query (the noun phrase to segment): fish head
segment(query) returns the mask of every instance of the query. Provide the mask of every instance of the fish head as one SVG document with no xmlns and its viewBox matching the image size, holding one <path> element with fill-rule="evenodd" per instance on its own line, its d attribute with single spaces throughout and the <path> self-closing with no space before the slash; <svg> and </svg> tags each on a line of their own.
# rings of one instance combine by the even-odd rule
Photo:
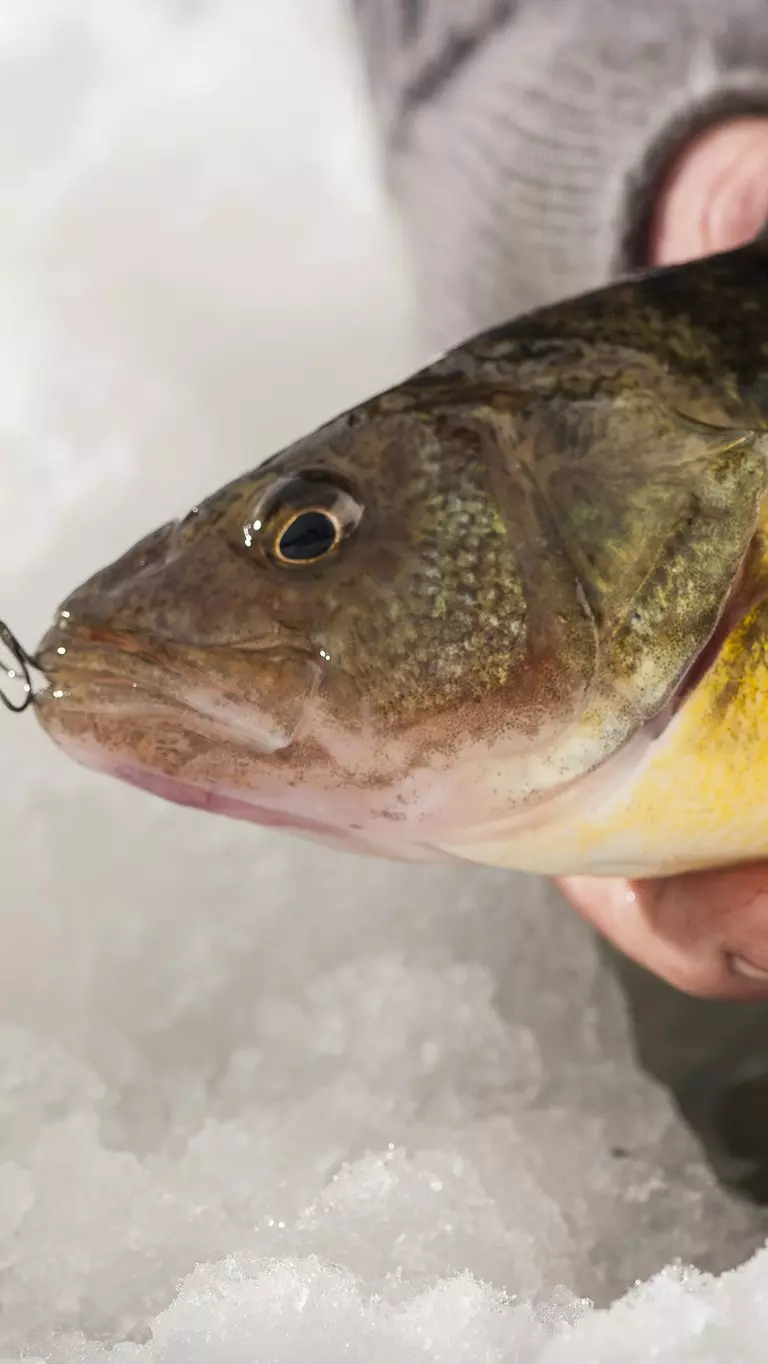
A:
<svg viewBox="0 0 768 1364">
<path fill-rule="evenodd" d="M 467 755 L 523 749 L 577 713 L 597 657 L 594 625 L 559 564 L 540 552 L 545 577 L 533 598 L 495 486 L 498 480 L 471 406 L 450 404 L 416 386 L 368 403 L 293 445 L 140 542 L 65 600 L 37 655 L 50 684 L 38 699 L 37 714 L 49 734 L 78 760 L 174 799 L 359 845 L 408 845 L 403 855 L 419 855 L 423 819 L 455 803 L 456 767 Z"/>
<path fill-rule="evenodd" d="M 657 727 L 719 624 L 754 537 L 766 461 L 753 453 L 754 432 L 720 428 L 682 410 L 663 363 L 600 337 L 528 335 L 514 331 L 482 338 L 305 437 L 139 543 L 67 598 L 36 659 L 50 681 L 35 707 L 43 727 L 74 758 L 174 801 L 288 829 L 361 851 L 418 859 L 458 856 L 507 840 L 552 799 Z"/>
</svg>

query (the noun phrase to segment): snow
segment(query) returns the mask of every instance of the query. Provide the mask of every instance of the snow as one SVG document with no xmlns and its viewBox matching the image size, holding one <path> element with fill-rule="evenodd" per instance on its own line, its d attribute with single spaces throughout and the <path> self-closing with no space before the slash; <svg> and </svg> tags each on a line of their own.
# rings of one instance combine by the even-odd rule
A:
<svg viewBox="0 0 768 1364">
<path fill-rule="evenodd" d="M 52 747 L 31 720 L 0 716 L 0 1364 L 26 1357 L 71 1364 L 409 1363 L 548 1364 L 763 1360 L 768 1318 L 768 1254 L 762 1215 L 718 1189 L 664 1093 L 635 1070 L 621 999 L 586 930 L 543 883 L 478 869 L 404 867 L 360 860 L 163 804 L 74 767 Z M 349 32 L 335 0 L 0 0 L 0 607 L 24 642 L 37 639 L 60 595 L 135 538 L 337 410 L 400 376 L 426 358 L 411 304 L 405 253 L 383 195 Z"/>
</svg>

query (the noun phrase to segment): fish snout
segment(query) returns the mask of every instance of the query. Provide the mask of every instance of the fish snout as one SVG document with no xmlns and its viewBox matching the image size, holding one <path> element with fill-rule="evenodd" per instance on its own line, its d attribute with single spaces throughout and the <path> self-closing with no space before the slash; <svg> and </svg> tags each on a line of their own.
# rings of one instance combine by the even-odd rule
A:
<svg viewBox="0 0 768 1364">
<path fill-rule="evenodd" d="M 117 560 L 97 572 L 76 589 L 63 601 L 58 610 L 55 623 L 42 645 L 41 650 L 53 632 L 69 632 L 72 628 L 99 629 L 107 626 L 119 628 L 119 616 L 136 615 L 137 599 L 145 597 L 148 578 L 166 565 L 171 555 L 177 522 L 170 522 L 143 538 Z"/>
</svg>

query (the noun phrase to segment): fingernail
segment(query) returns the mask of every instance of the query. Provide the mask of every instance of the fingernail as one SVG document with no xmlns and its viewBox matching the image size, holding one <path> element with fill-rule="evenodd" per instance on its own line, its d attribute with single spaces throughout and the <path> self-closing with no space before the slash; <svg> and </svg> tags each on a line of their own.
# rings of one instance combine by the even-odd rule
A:
<svg viewBox="0 0 768 1364">
<path fill-rule="evenodd" d="M 726 956 L 729 969 L 734 973 L 755 981 L 768 984 L 768 968 L 759 966 L 740 954 L 736 953 L 728 953 Z"/>
</svg>

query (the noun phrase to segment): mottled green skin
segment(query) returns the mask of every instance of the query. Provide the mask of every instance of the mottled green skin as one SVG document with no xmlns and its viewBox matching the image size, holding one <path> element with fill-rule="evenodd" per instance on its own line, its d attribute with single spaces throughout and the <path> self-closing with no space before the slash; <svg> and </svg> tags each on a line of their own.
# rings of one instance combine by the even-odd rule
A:
<svg viewBox="0 0 768 1364">
<path fill-rule="evenodd" d="M 363 724 L 384 742 L 419 731 L 426 760 L 455 753 L 470 740 L 500 745 L 545 742 L 576 725 L 607 756 L 667 703 L 714 629 L 756 531 L 768 471 L 768 246 L 762 242 L 739 252 L 635 279 L 527 317 L 474 339 L 391 391 L 360 405 L 212 497 L 179 527 L 167 528 L 96 577 L 67 602 L 74 623 L 132 639 L 146 651 L 194 652 L 198 676 L 213 675 L 241 701 L 263 698 L 272 662 L 247 650 L 266 645 L 323 663 L 326 710 L 350 731 Z M 247 546 L 244 534 L 276 480 L 309 469 L 349 488 L 364 510 L 360 525 L 326 561 L 289 570 L 270 561 L 270 518 Z M 584 769 L 595 763 L 595 745 L 586 743 Z M 295 762 L 313 759 L 309 739 Z"/>
</svg>

